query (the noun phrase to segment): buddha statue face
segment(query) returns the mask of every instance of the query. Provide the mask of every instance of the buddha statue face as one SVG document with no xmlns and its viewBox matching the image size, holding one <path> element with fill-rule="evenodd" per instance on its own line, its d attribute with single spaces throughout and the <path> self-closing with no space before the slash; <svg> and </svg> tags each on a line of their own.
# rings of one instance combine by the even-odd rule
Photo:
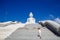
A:
<svg viewBox="0 0 60 40">
<path fill-rule="evenodd" d="M 30 12 L 29 17 L 32 18 L 33 18 L 33 16 L 32 12 Z"/>
</svg>

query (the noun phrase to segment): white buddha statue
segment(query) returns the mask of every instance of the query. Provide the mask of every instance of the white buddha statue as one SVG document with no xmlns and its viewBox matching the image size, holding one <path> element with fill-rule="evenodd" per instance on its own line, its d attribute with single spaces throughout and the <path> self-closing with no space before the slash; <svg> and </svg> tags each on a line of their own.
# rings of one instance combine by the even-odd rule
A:
<svg viewBox="0 0 60 40">
<path fill-rule="evenodd" d="M 33 16 L 32 12 L 30 12 L 29 17 L 28 19 L 27 17 L 27 22 L 26 23 L 28 24 L 35 23 L 35 18 L 33 18 Z"/>
</svg>

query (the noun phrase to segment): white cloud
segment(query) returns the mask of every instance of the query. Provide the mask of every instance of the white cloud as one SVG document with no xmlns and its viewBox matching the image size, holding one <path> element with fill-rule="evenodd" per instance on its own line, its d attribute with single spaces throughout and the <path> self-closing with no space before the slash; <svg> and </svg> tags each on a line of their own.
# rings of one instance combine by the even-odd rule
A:
<svg viewBox="0 0 60 40">
<path fill-rule="evenodd" d="M 52 14 L 48 15 L 52 18 L 54 18 L 54 16 Z"/>
<path fill-rule="evenodd" d="M 57 19 L 54 19 L 55 22 L 60 23 L 60 18 L 55 18 Z"/>
</svg>

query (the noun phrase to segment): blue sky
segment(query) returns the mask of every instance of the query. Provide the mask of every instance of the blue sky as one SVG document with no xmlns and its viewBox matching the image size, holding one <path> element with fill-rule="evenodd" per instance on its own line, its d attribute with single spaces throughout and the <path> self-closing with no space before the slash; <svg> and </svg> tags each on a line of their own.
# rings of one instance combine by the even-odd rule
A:
<svg viewBox="0 0 60 40">
<path fill-rule="evenodd" d="M 28 16 L 31 11 L 34 15 L 34 17 L 35 17 L 37 22 L 40 20 L 50 20 L 48 19 L 52 20 L 56 18 L 56 17 L 60 18 L 60 0 L 0 0 L 0 22 L 3 21 L 17 21 L 26 22 L 26 21 L 29 16 Z"/>
</svg>

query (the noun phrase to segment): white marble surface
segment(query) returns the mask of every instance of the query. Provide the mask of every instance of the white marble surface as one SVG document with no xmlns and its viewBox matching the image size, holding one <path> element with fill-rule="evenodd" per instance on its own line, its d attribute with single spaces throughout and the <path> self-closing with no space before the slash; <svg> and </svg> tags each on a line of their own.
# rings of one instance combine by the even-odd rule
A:
<svg viewBox="0 0 60 40">
<path fill-rule="evenodd" d="M 2 40 L 6 38 L 10 35 L 16 30 L 21 27 L 24 27 L 24 25 L 20 23 L 17 24 L 9 25 L 5 27 L 0 27 L 0 40 Z"/>
</svg>

